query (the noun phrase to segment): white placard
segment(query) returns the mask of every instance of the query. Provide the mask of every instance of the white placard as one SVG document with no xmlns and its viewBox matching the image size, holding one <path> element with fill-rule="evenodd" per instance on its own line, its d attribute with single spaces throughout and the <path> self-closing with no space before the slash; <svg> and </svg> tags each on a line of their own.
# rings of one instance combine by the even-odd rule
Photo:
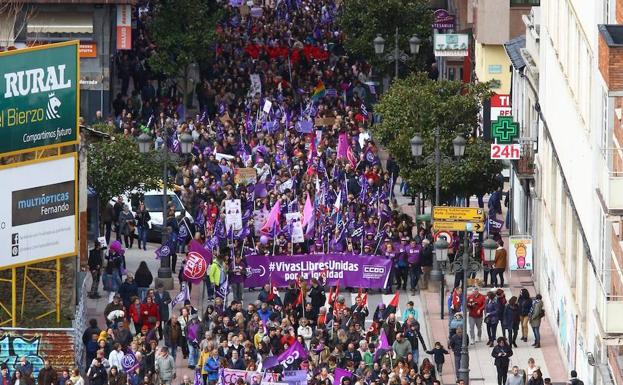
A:
<svg viewBox="0 0 623 385">
<path fill-rule="evenodd" d="M 101 236 L 97 238 L 97 242 L 99 243 L 101 248 L 104 249 L 108 247 L 106 239 L 104 236 Z"/>
<path fill-rule="evenodd" d="M 254 97 L 258 94 L 260 94 L 261 96 L 262 90 L 261 80 L 259 74 L 251 74 L 250 76 L 251 86 L 249 91 L 249 95 L 250 97 Z"/>
<path fill-rule="evenodd" d="M 76 154 L 64 157 L 0 170 L 0 179 L 2 183 L 0 190 L 0 201 L 5 202 L 0 208 L 0 239 L 1 249 L 0 268 L 26 264 L 62 256 L 77 254 L 77 204 L 75 171 L 77 163 Z"/>
<path fill-rule="evenodd" d="M 225 200 L 225 221 L 226 229 L 229 230 L 233 225 L 233 229 L 237 231 L 242 228 L 242 220 L 241 203 L 240 199 L 236 199 L 232 200 Z"/>
<path fill-rule="evenodd" d="M 269 100 L 265 100 L 265 102 L 263 106 L 263 112 L 267 114 L 270 113 L 272 106 L 272 102 Z"/>
<path fill-rule="evenodd" d="M 292 225 L 291 231 L 292 243 L 304 243 L 304 234 L 302 226 L 301 214 L 297 212 L 295 213 L 286 213 L 286 220 L 288 225 Z"/>
</svg>

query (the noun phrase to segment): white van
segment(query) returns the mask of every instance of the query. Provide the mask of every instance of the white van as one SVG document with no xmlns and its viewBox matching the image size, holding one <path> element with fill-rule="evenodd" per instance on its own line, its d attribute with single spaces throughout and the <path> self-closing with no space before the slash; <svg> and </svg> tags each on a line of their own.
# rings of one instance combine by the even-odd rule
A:
<svg viewBox="0 0 623 385">
<path fill-rule="evenodd" d="M 163 222 L 163 209 L 162 204 L 163 194 L 163 190 L 151 190 L 143 192 L 135 190 L 123 195 L 124 201 L 126 204 L 130 201 L 130 210 L 133 216 L 138 208 L 139 201 L 143 200 L 145 204 L 145 208 L 149 213 L 151 218 L 149 222 L 149 230 L 147 235 L 148 241 L 155 242 L 160 242 Z M 168 189 L 167 194 L 170 204 L 175 205 L 175 216 L 180 215 L 181 210 L 185 209 L 179 197 L 173 192 Z M 193 223 L 194 219 L 187 211 L 185 215 L 189 223 Z M 115 197 L 109 201 L 113 206 L 116 201 Z"/>
</svg>

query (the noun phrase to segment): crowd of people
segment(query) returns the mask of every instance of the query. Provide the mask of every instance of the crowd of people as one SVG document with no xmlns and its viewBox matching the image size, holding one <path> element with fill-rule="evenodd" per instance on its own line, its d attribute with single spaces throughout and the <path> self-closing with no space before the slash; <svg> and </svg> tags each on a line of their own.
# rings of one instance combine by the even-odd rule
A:
<svg viewBox="0 0 623 385">
<path fill-rule="evenodd" d="M 170 384 L 176 381 L 175 360 L 180 353 L 197 376 L 181 379 L 185 385 L 228 385 L 226 373 L 237 370 L 262 375 L 235 379 L 235 384 L 259 384 L 263 380 L 285 381 L 287 369 L 305 370 L 304 382 L 311 385 L 439 384 L 447 354 L 454 353 L 457 369 L 461 346 L 462 272 L 458 271 L 448 306 L 452 315 L 447 349 L 443 343 L 423 340 L 412 302 L 399 321 L 394 307 L 381 304 L 371 313 L 367 305 L 367 294 L 361 290 L 350 307 L 344 296 L 330 291 L 317 280 L 292 282 L 282 298 L 269 283 L 260 289 L 256 302 L 242 303 L 248 255 L 283 255 L 330 252 L 384 256 L 393 261 L 386 291 L 426 289 L 433 262 L 432 233 L 398 211 L 393 188 L 400 171 L 391 156 L 383 169 L 377 147 L 367 130 L 375 119 L 371 108 L 377 92 L 369 81 L 373 69 L 367 62 L 346 55 L 343 32 L 337 22 L 342 6 L 340 1 L 284 0 L 252 5 L 222 4 L 225 17 L 218 26 L 214 58 L 194 89 L 200 112 L 191 117 L 175 87 L 167 88 L 151 73 L 147 60 L 155 47 L 149 36 L 149 22 L 158 8 L 157 2 L 138 1 L 134 49 L 116 58 L 122 89 L 113 102 L 113 114 L 107 122 L 124 135 L 137 137 L 144 131 L 156 138 L 156 144 L 180 153 L 180 138 L 189 133 L 193 139 L 193 149 L 169 175 L 191 220 L 174 206 L 165 207 L 165 226 L 171 229 L 168 252 L 157 257 L 170 258 L 172 268 L 189 292 L 194 284 L 182 274 L 188 242 L 193 238 L 212 252 L 213 260 L 204 282 L 209 303 L 202 315 L 184 295 L 182 310 L 169 312 L 174 299 L 161 285 L 152 290 L 153 277 L 144 261 L 134 274 L 126 270 L 123 247 L 132 248 L 135 225 L 139 248 L 144 248 L 149 216 L 143 205 L 133 215 L 122 198 L 105 210 L 107 253 L 97 246 L 88 260 L 94 283 L 89 296 L 97 299 L 100 273 L 111 300 L 105 311 L 106 327 L 92 319 L 83 337 L 89 366 L 86 376 L 96 384 Z M 481 339 L 483 317 L 500 384 L 516 384 L 517 367 L 506 378 L 520 325 L 525 342 L 529 323 L 535 335 L 535 347 L 540 347 L 538 323 L 544 315 L 538 294 L 534 299 L 526 292 L 506 303 L 503 290 L 507 256 L 500 250 L 493 264 L 485 267 L 498 291 L 482 296 L 476 288 L 467 298 L 471 342 Z M 226 229 L 224 203 L 236 199 L 241 201 L 243 227 L 235 231 Z M 296 243 L 285 213 L 303 213 L 305 238 Z M 300 345 L 299 358 L 268 365 Z M 537 368 L 527 374 L 530 385 L 546 384 Z M 257 211 L 274 212 L 279 213 L 268 227 L 265 218 L 258 224 Z M 463 252 L 458 236 L 451 243 L 451 259 Z M 239 169 L 254 169 L 253 181 L 239 180 Z M 220 290 L 225 279 L 233 292 L 233 301 Z M 127 355 L 137 362 L 128 371 L 123 362 Z M 478 255 L 478 239 L 467 252 Z M 504 336 L 496 339 L 496 331 L 501 321 Z M 311 202 L 312 215 L 305 213 Z M 114 229 L 117 240 L 109 239 Z"/>
</svg>

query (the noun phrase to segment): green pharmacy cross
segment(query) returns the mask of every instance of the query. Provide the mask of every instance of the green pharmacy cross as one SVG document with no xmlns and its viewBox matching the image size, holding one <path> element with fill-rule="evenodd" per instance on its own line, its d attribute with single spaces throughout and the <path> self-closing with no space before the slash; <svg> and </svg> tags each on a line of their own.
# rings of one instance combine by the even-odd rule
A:
<svg viewBox="0 0 623 385">
<path fill-rule="evenodd" d="M 498 143 L 510 143 L 519 136 L 519 127 L 517 123 L 513 121 L 513 116 L 500 116 L 496 121 L 492 123 L 491 128 L 491 136 L 496 139 Z"/>
</svg>

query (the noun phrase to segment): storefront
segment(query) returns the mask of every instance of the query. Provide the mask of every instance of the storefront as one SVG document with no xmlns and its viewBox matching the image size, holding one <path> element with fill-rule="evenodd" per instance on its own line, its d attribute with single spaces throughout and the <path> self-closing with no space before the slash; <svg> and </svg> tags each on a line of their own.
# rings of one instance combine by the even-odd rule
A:
<svg viewBox="0 0 623 385">
<path fill-rule="evenodd" d="M 89 124 L 99 109 L 106 117 L 109 113 L 111 100 L 111 74 L 114 70 L 113 58 L 116 50 L 116 31 L 119 10 L 123 10 L 127 19 L 131 21 L 131 5 L 135 0 L 86 0 L 77 4 L 68 0 L 32 0 L 23 5 L 21 9 L 13 14 L 0 14 L 0 45 L 4 50 L 71 40 L 80 40 L 80 92 L 81 114 Z M 131 29 L 129 33 L 128 45 L 131 45 Z"/>
</svg>

